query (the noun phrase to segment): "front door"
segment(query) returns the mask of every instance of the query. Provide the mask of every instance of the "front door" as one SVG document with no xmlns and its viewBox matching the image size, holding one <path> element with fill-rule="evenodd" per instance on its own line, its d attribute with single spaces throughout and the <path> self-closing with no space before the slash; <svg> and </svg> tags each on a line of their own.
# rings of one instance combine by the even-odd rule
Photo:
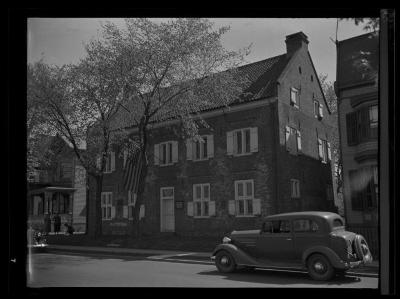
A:
<svg viewBox="0 0 400 299">
<path fill-rule="evenodd" d="M 175 231 L 175 227 L 174 204 L 174 188 L 172 187 L 169 187 L 165 188 L 161 188 L 161 200 L 160 205 L 161 219 L 161 232 L 173 232 Z"/>
<path fill-rule="evenodd" d="M 266 222 L 263 228 L 259 238 L 258 237 L 256 246 L 257 254 L 257 258 L 263 263 L 269 264 L 275 266 L 284 266 L 288 263 L 287 267 L 294 262 L 294 247 L 291 229 L 290 221 L 282 220 L 278 220 L 274 221 L 270 221 Z"/>
</svg>

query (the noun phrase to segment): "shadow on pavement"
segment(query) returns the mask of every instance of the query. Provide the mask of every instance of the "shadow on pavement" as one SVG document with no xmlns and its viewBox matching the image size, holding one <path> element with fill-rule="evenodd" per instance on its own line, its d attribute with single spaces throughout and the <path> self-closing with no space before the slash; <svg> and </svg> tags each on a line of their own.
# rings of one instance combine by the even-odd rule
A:
<svg viewBox="0 0 400 299">
<path fill-rule="evenodd" d="M 239 270 L 233 273 L 221 273 L 217 270 L 199 272 L 198 275 L 204 275 L 211 276 L 213 275 L 223 277 L 228 280 L 244 282 L 257 283 L 266 283 L 273 284 L 286 285 L 296 283 L 315 285 L 338 285 L 351 284 L 362 280 L 358 277 L 349 276 L 339 277 L 335 277 L 330 281 L 317 281 L 310 278 L 308 274 L 304 272 L 297 272 L 281 271 L 254 269 L 256 270 L 247 270 Z"/>
</svg>

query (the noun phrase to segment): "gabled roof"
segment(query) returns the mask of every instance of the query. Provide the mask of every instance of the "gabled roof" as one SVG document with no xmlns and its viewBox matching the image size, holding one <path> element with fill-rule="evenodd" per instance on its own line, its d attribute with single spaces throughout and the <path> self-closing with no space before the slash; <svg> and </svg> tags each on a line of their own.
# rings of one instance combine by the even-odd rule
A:
<svg viewBox="0 0 400 299">
<path fill-rule="evenodd" d="M 269 97 L 277 95 L 276 82 L 279 76 L 284 69 L 290 59 L 286 54 L 283 54 L 278 56 L 273 57 L 260 61 L 242 66 L 238 68 L 239 74 L 241 76 L 245 76 L 249 79 L 250 83 L 244 91 L 245 92 L 249 92 L 253 95 L 244 101 L 251 101 Z"/>
<path fill-rule="evenodd" d="M 248 78 L 248 82 L 247 86 L 244 86 L 242 95 L 228 103 L 230 106 L 272 97 L 277 95 L 277 85 L 276 83 L 278 78 L 286 66 L 290 58 L 285 54 L 280 55 L 256 62 L 244 65 L 237 68 L 237 76 L 245 76 Z M 214 102 L 209 102 L 200 109 L 192 112 L 205 112 L 224 107 L 226 103 Z M 172 120 L 177 116 L 172 113 L 168 112 L 161 117 L 157 117 L 157 120 L 152 123 L 163 121 Z M 120 113 L 128 113 L 123 111 Z"/>
</svg>

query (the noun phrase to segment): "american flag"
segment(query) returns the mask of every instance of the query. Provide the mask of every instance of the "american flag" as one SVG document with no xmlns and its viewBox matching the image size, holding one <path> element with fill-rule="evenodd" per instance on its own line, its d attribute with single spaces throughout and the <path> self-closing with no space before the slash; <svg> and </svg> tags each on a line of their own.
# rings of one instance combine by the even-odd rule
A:
<svg viewBox="0 0 400 299">
<path fill-rule="evenodd" d="M 130 158 L 128 158 L 124 173 L 123 174 L 123 181 L 125 189 L 129 191 L 130 190 L 133 194 L 137 194 L 138 191 L 140 175 L 142 167 L 142 152 L 141 150 L 137 150 Z"/>
</svg>

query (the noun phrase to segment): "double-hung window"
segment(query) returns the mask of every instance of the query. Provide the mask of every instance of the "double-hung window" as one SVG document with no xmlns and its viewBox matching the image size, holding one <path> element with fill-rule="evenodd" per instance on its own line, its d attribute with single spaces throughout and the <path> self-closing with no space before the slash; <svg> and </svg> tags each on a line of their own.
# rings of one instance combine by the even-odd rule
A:
<svg viewBox="0 0 400 299">
<path fill-rule="evenodd" d="M 315 100 L 314 101 L 314 114 L 315 118 L 322 119 L 323 115 L 323 106 L 319 101 Z"/>
<path fill-rule="evenodd" d="M 331 160 L 331 149 L 330 142 L 318 138 L 318 149 L 319 159 L 324 163 L 326 163 Z"/>
<path fill-rule="evenodd" d="M 302 151 L 301 140 L 301 134 L 300 130 L 287 126 L 286 125 L 285 132 L 286 148 L 290 153 L 295 154 L 296 154 Z"/>
<path fill-rule="evenodd" d="M 188 160 L 199 161 L 206 160 L 213 157 L 214 155 L 214 140 L 213 135 L 203 135 L 200 140 L 189 139 L 188 138 L 186 143 L 187 151 L 187 158 Z"/>
<path fill-rule="evenodd" d="M 165 166 L 174 164 L 174 163 L 178 162 L 178 142 L 176 141 L 166 141 L 168 142 L 159 143 L 154 145 L 154 159 L 155 165 Z"/>
<path fill-rule="evenodd" d="M 236 156 L 247 155 L 252 154 L 250 153 L 258 152 L 258 127 L 252 127 L 250 128 L 243 128 L 227 132 L 227 154 Z"/>
<path fill-rule="evenodd" d="M 236 206 L 235 208 L 237 217 L 238 216 L 244 216 L 253 215 L 253 210 L 254 188 L 254 181 L 252 180 L 244 180 L 242 181 L 235 181 L 235 201 Z"/>
<path fill-rule="evenodd" d="M 209 213 L 210 191 L 210 184 L 194 184 L 193 187 L 193 196 L 194 212 L 194 216 L 197 217 L 209 217 Z"/>
<path fill-rule="evenodd" d="M 247 129 L 243 129 L 234 131 L 234 145 L 235 145 L 234 149 L 234 153 L 238 155 L 240 155 L 250 153 L 250 130 L 249 128 Z"/>
<path fill-rule="evenodd" d="M 110 173 L 114 171 L 115 171 L 115 152 L 111 151 L 112 152 L 107 153 L 105 160 L 105 164 L 103 170 L 104 173 Z M 98 156 L 97 159 L 97 168 L 100 169 L 102 156 Z"/>
<path fill-rule="evenodd" d="M 296 179 L 291 179 L 291 198 L 300 198 L 300 181 Z"/>
<path fill-rule="evenodd" d="M 102 192 L 101 195 L 101 201 L 102 215 L 102 219 L 104 220 L 108 220 L 112 218 L 112 192 Z"/>
<path fill-rule="evenodd" d="M 160 165 L 165 165 L 172 164 L 172 142 L 168 142 L 160 144 Z"/>
</svg>

